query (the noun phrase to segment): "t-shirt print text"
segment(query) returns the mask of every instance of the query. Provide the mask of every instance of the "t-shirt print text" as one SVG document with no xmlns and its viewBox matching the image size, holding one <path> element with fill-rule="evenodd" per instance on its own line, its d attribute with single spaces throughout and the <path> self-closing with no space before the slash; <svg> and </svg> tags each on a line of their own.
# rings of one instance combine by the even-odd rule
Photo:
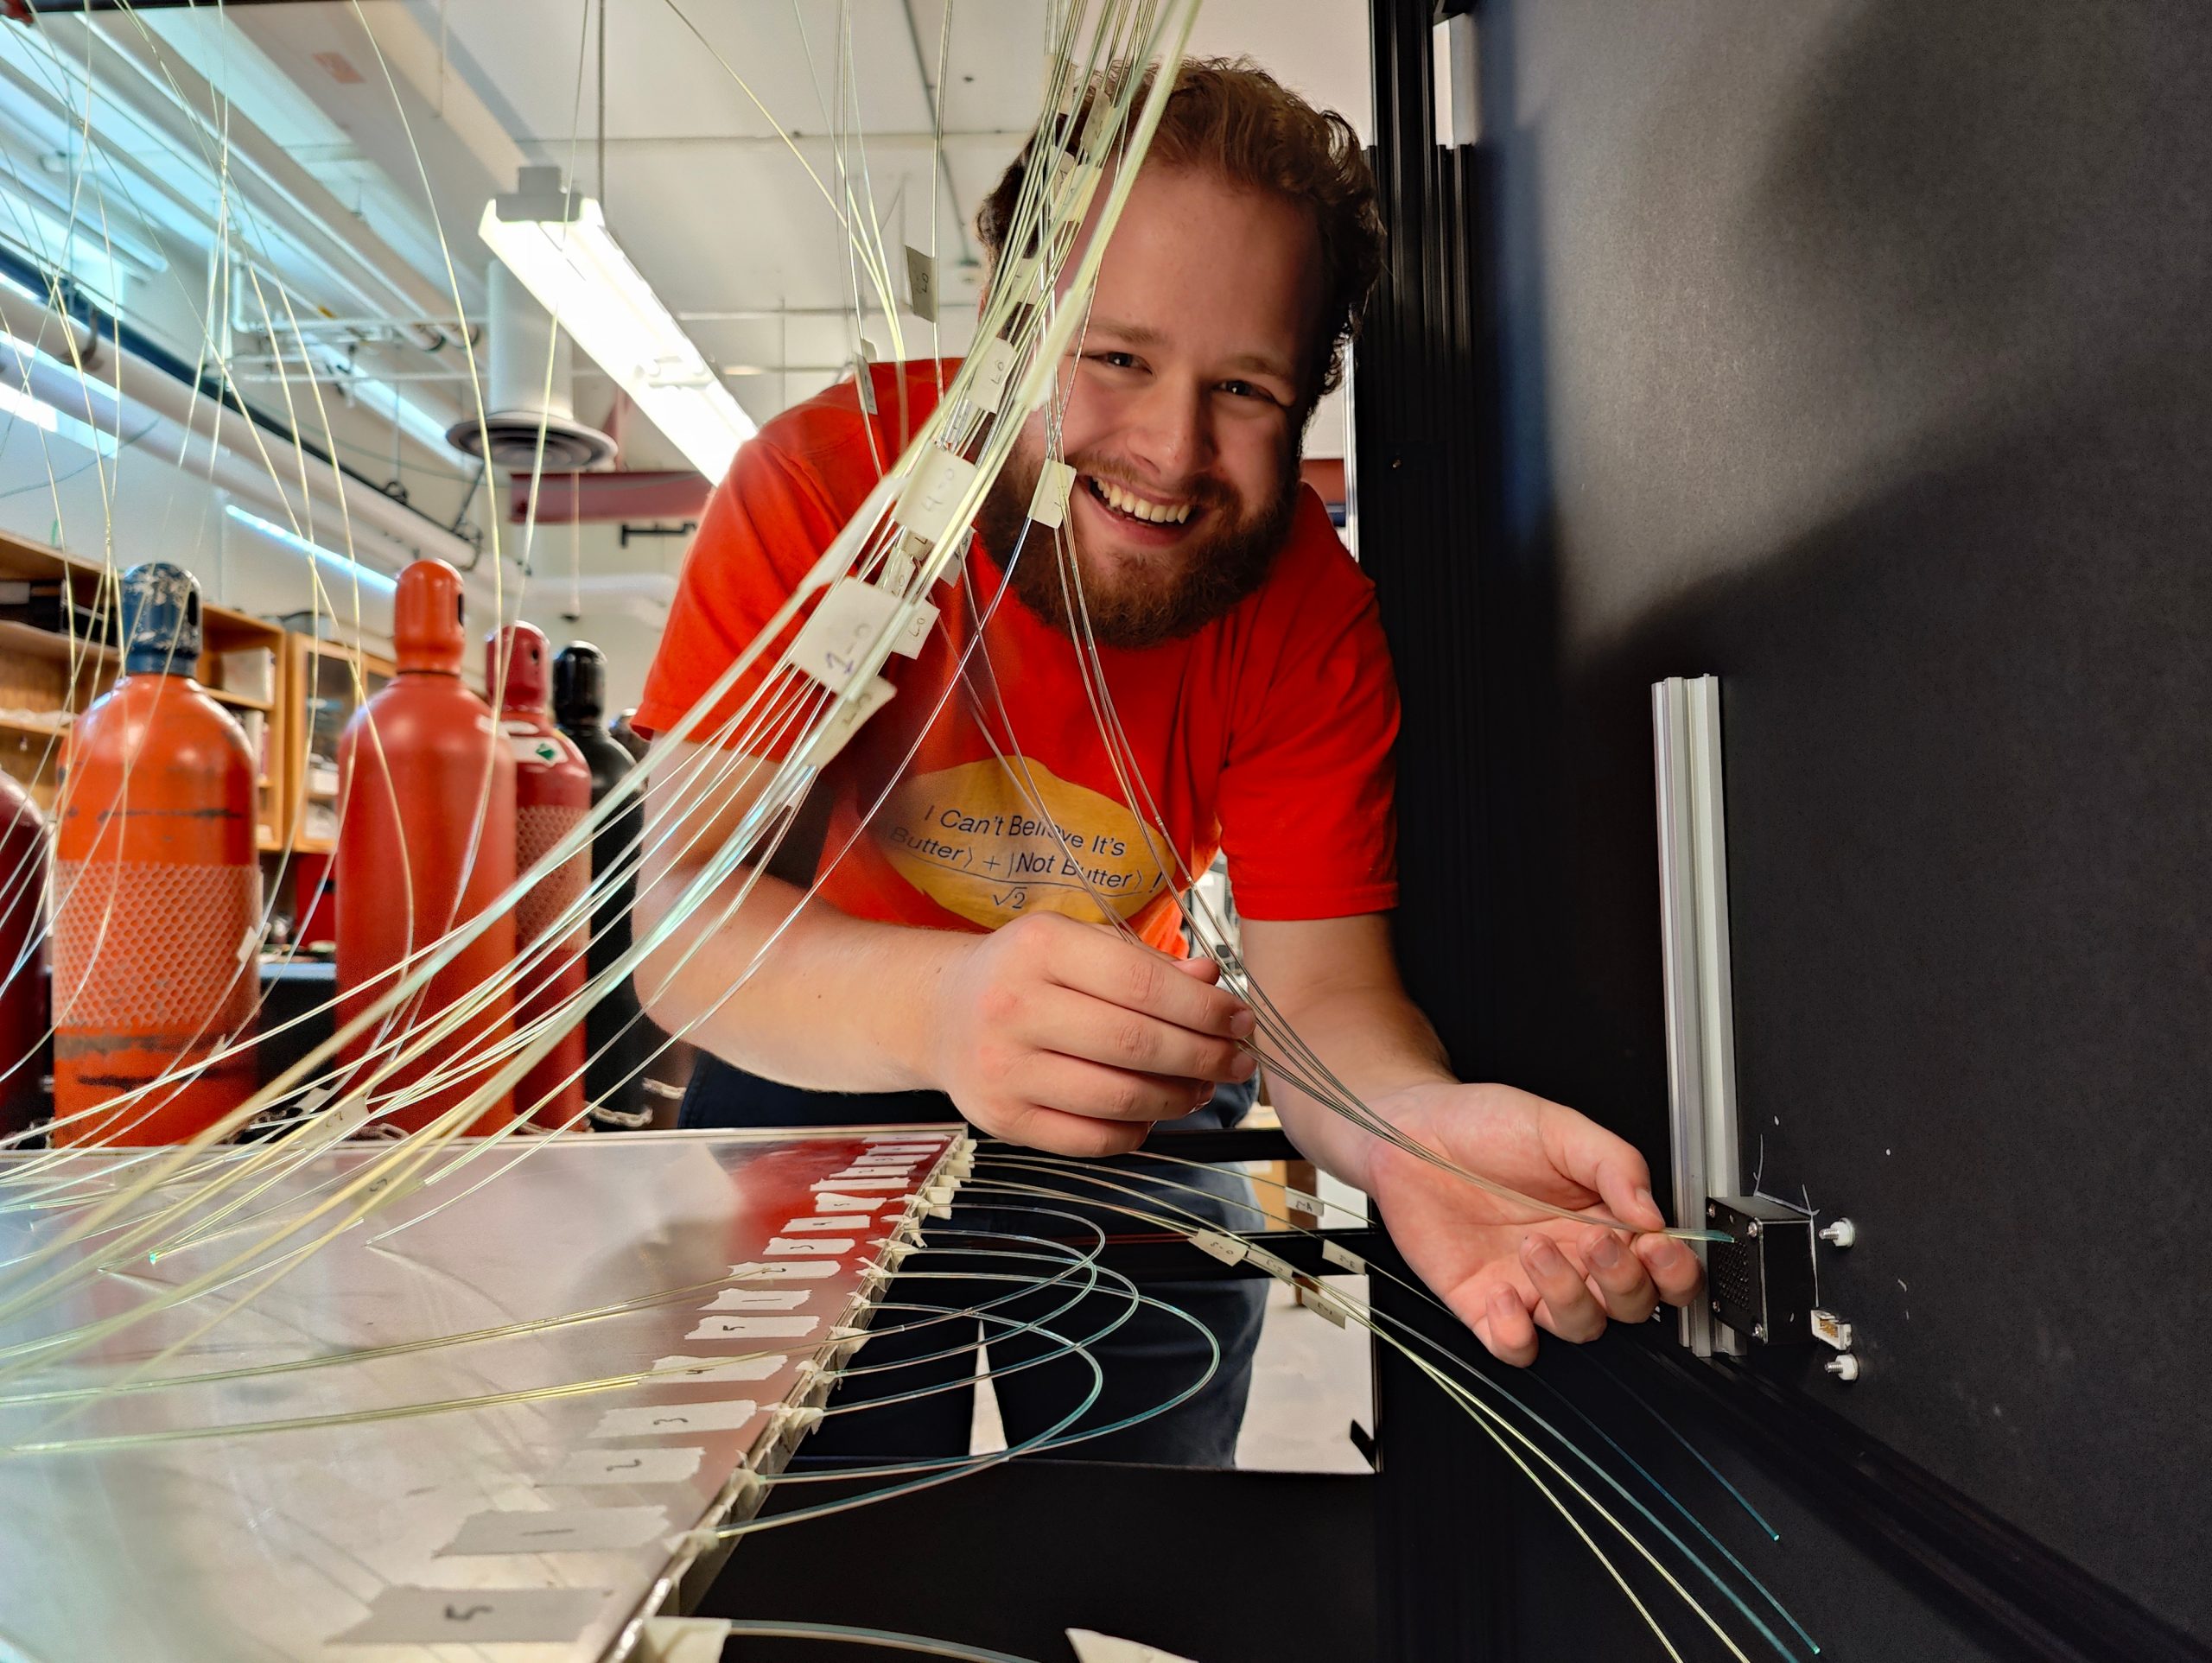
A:
<svg viewBox="0 0 2212 1663">
<path fill-rule="evenodd" d="M 949 911 L 991 929 L 1032 911 L 1050 911 L 1090 922 L 1106 922 L 1105 906 L 1127 920 L 1166 888 L 1166 879 L 1136 818 L 1122 804 L 1100 792 L 1065 781 L 1038 762 L 1015 756 L 1004 762 L 995 757 L 913 777 L 897 786 L 876 821 L 874 837 L 899 875 Z M 1153 845 L 1166 852 L 1155 831 Z"/>
</svg>

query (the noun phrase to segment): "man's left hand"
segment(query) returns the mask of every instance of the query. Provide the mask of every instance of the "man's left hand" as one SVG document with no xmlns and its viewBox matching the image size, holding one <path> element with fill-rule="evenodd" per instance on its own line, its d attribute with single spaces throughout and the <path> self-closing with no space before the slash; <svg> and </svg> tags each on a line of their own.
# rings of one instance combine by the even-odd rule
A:
<svg viewBox="0 0 2212 1663">
<path fill-rule="evenodd" d="M 1596 1338 L 1611 1321 L 1647 1321 L 1658 1304 L 1685 1305 L 1699 1292 L 1702 1271 L 1695 1254 L 1678 1241 L 1655 1233 L 1636 1235 L 1533 1212 L 1379 1139 L 1368 1175 L 1373 1196 L 1407 1261 L 1502 1362 L 1525 1366 L 1536 1356 L 1538 1328 L 1578 1343 Z M 1370 1107 L 1413 1139 L 1463 1167 L 1537 1199 L 1651 1232 L 1665 1223 L 1650 1192 L 1649 1169 L 1633 1146 L 1572 1109 L 1507 1086 L 1423 1083 L 1370 1101 Z"/>
</svg>

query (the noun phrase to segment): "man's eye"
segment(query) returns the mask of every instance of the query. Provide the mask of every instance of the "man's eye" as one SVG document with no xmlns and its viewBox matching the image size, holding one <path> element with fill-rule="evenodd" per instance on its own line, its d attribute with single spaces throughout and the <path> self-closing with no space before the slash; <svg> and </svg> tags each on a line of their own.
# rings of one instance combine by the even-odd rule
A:
<svg viewBox="0 0 2212 1663">
<path fill-rule="evenodd" d="M 1236 397 L 1262 400 L 1270 403 L 1279 403 L 1272 394 L 1254 384 L 1239 380 L 1230 380 L 1219 384 L 1222 390 Z"/>
<path fill-rule="evenodd" d="M 1137 361 L 1134 355 L 1127 352 L 1106 351 L 1093 353 L 1089 355 L 1093 361 L 1111 368 L 1121 369 L 1135 368 Z"/>
</svg>

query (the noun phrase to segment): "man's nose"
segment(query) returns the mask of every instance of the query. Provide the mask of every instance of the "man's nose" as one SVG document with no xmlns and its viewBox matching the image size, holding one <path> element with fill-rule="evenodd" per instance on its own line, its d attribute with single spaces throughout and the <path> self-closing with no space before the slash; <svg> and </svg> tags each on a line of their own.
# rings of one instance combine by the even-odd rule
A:
<svg viewBox="0 0 2212 1663">
<path fill-rule="evenodd" d="M 1213 445 L 1204 390 L 1160 377 L 1144 392 L 1128 429 L 1126 447 L 1132 458 L 1146 467 L 1161 484 L 1179 484 L 1205 469 L 1213 460 Z"/>
</svg>

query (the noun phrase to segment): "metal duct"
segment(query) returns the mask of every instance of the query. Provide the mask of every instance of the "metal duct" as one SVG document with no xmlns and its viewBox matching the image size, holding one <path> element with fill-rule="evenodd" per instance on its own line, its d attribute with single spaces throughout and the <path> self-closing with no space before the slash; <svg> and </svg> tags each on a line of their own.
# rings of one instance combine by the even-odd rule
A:
<svg viewBox="0 0 2212 1663">
<path fill-rule="evenodd" d="M 489 378 L 483 420 L 467 415 L 447 432 L 448 441 L 465 453 L 514 473 L 574 473 L 611 461 L 618 448 L 612 436 L 577 421 L 573 411 L 572 342 L 504 263 L 494 260 L 489 268 Z"/>
</svg>

